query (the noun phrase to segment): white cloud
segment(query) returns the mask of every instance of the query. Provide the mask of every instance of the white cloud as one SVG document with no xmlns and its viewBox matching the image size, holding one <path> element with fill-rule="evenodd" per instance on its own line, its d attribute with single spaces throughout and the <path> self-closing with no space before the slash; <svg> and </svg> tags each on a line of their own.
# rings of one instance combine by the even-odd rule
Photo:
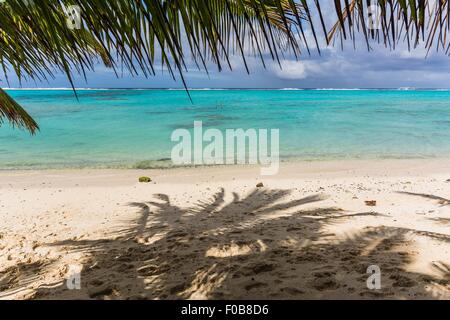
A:
<svg viewBox="0 0 450 320">
<path fill-rule="evenodd" d="M 334 53 L 327 58 L 314 59 L 296 60 L 286 60 L 281 62 L 281 69 L 277 63 L 273 63 L 270 68 L 270 70 L 277 78 L 287 80 L 298 80 L 315 77 L 333 77 L 337 74 L 345 75 L 356 70 L 354 65 L 349 61 L 344 58 L 339 54 Z"/>
<path fill-rule="evenodd" d="M 281 62 L 281 69 L 277 63 L 272 64 L 272 70 L 277 77 L 281 79 L 296 80 L 301 79 L 305 79 L 307 76 L 305 65 L 303 61 L 287 60 Z"/>
</svg>

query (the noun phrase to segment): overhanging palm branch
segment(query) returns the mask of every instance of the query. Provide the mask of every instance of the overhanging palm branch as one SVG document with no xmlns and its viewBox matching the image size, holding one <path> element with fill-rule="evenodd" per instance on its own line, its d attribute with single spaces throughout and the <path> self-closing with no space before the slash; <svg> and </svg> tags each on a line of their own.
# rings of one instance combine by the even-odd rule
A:
<svg viewBox="0 0 450 320">
<path fill-rule="evenodd" d="M 394 49 L 399 41 L 406 42 L 409 49 L 417 47 L 421 43 L 425 43 L 425 48 L 429 51 L 434 47 L 438 50 L 443 50 L 450 55 L 450 43 L 447 39 L 447 34 L 450 30 L 450 0 L 382 0 L 374 1 L 352 0 L 345 0 L 342 8 L 339 0 L 334 0 L 335 6 L 338 13 L 338 20 L 329 33 L 328 41 L 338 38 L 343 39 L 355 39 L 355 30 L 363 32 L 368 48 L 370 39 L 379 42 L 383 42 L 385 46 Z"/>
<path fill-rule="evenodd" d="M 16 126 L 22 127 L 26 128 L 29 132 L 34 133 L 38 129 L 38 125 L 28 113 L 2 89 L 0 87 L 0 125 L 2 124 L 5 118 L 9 121 L 11 125 Z"/>
<path fill-rule="evenodd" d="M 297 57 L 305 51 L 311 51 L 305 32 L 311 30 L 315 47 L 319 49 L 319 32 L 329 42 L 338 35 L 354 37 L 355 31 L 364 33 L 366 39 L 382 37 L 386 42 L 394 44 L 405 35 L 408 42 L 414 36 L 414 45 L 424 40 L 429 49 L 435 42 L 448 51 L 447 32 L 450 28 L 448 0 L 439 0 L 433 10 L 424 11 L 424 6 L 430 7 L 427 0 L 376 0 L 382 9 L 381 15 L 384 22 L 380 31 L 368 30 L 364 16 L 370 1 L 356 0 L 333 1 L 338 21 L 329 34 L 322 13 L 325 1 L 314 0 L 75 0 L 71 1 L 43 0 L 37 1 L 9 0 L 0 5 L 0 63 L 7 81 L 7 71 L 12 71 L 21 79 L 43 80 L 59 71 L 64 72 L 73 86 L 73 72 L 85 75 L 87 70 L 91 71 L 98 60 L 115 70 L 123 67 L 132 74 L 155 75 L 155 63 L 161 63 L 175 79 L 178 74 L 185 87 L 184 74 L 188 57 L 192 57 L 198 68 L 208 71 L 207 62 L 212 61 L 221 71 L 224 65 L 231 69 L 230 56 L 234 54 L 240 55 L 248 72 L 246 59 L 247 55 L 258 55 L 263 65 L 266 55 L 279 62 L 285 53 L 291 53 Z M 0 120 L 6 118 L 17 126 L 26 128 L 33 133 L 37 128 L 36 124 L 4 91 L 0 97 Z M 66 11 L 69 5 L 78 5 L 81 13 L 81 28 L 73 30 L 67 27 Z M 319 23 L 316 27 L 313 18 L 317 14 Z"/>
<path fill-rule="evenodd" d="M 292 31 L 293 25 L 301 23 L 301 7 L 290 0 L 229 0 L 215 1 L 193 0 L 114 0 L 92 0 L 66 1 L 44 0 L 37 2 L 18 0 L 10 0 L 0 5 L 0 61 L 7 81 L 7 70 L 12 70 L 20 80 L 26 78 L 40 81 L 60 70 L 65 73 L 73 86 L 72 76 L 74 72 L 85 75 L 87 70 L 92 70 L 97 59 L 101 58 L 105 64 L 113 68 L 124 67 L 133 75 L 141 73 L 147 76 L 155 74 L 155 62 L 161 62 L 174 78 L 177 72 L 185 85 L 183 73 L 187 55 L 192 56 L 199 67 L 206 69 L 206 61 L 211 60 L 221 69 L 224 60 L 230 67 L 229 56 L 237 50 L 245 60 L 246 51 L 257 50 L 262 58 L 266 48 L 277 60 L 281 51 L 292 50 L 297 54 L 301 51 Z M 66 10 L 69 4 L 80 6 L 82 24 L 81 29 L 70 30 L 67 25 Z M 30 129 L 32 133 L 37 127 L 21 114 L 17 112 L 15 124 Z M 0 108 L 14 110 L 9 99 L 0 99 Z"/>
</svg>

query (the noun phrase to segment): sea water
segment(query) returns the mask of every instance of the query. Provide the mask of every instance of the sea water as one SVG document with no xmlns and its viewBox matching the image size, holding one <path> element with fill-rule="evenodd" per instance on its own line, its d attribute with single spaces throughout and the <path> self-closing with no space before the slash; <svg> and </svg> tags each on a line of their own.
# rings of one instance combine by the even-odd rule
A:
<svg viewBox="0 0 450 320">
<path fill-rule="evenodd" d="M 192 129 L 194 121 L 202 121 L 204 128 L 231 129 L 280 129 L 280 156 L 282 161 L 311 160 L 406 158 L 450 158 L 450 91 L 442 90 L 227 90 L 190 90 L 191 100 L 185 90 L 128 90 L 107 89 L 103 90 L 77 90 L 78 100 L 71 90 L 8 90 L 9 94 L 33 116 L 41 128 L 35 136 L 4 123 L 0 128 L 0 169 L 50 168 L 69 167 L 135 167 L 139 168 L 169 166 L 172 147 L 171 135 L 174 130 L 180 128 Z"/>
</svg>

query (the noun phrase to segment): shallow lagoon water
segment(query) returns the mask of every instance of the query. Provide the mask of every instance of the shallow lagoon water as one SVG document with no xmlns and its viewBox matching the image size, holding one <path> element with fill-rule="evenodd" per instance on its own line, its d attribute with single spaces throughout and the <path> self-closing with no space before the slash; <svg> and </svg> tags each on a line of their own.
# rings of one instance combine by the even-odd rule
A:
<svg viewBox="0 0 450 320">
<path fill-rule="evenodd" d="M 280 129 L 280 156 L 283 161 L 300 160 L 366 159 L 399 158 L 450 158 L 450 91 L 421 90 L 191 90 L 192 103 L 184 90 L 78 90 L 78 101 L 71 90 L 9 90 L 9 94 L 22 104 L 39 123 L 41 130 L 34 136 L 5 124 L 0 129 L 0 169 L 25 168 L 94 167 L 149 167 L 170 166 L 170 162 L 157 160 L 170 158 L 171 149 L 175 145 L 170 139 L 173 130 L 180 128 L 192 129 L 194 121 L 202 121 L 204 129 L 253 128 Z"/>
</svg>

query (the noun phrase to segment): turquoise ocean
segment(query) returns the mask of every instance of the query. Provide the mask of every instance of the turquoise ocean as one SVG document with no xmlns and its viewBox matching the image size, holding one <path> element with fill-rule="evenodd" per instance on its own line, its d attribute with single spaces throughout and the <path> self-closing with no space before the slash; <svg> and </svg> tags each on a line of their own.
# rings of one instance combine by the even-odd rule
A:
<svg viewBox="0 0 450 320">
<path fill-rule="evenodd" d="M 5 124 L 0 128 L 0 169 L 56 168 L 65 167 L 127 167 L 142 168 L 170 166 L 170 153 L 174 144 L 170 139 L 172 131 L 178 128 L 193 129 L 193 121 L 203 121 L 203 128 L 234 129 L 264 128 L 280 130 L 280 156 L 283 161 L 308 160 L 411 158 L 450 158 L 450 91 L 442 90 L 217 90 L 191 90 L 192 103 L 184 90 L 112 90 L 78 90 L 78 101 L 71 90 L 11 90 L 7 91 L 39 122 L 40 131 L 34 136 Z"/>
</svg>

